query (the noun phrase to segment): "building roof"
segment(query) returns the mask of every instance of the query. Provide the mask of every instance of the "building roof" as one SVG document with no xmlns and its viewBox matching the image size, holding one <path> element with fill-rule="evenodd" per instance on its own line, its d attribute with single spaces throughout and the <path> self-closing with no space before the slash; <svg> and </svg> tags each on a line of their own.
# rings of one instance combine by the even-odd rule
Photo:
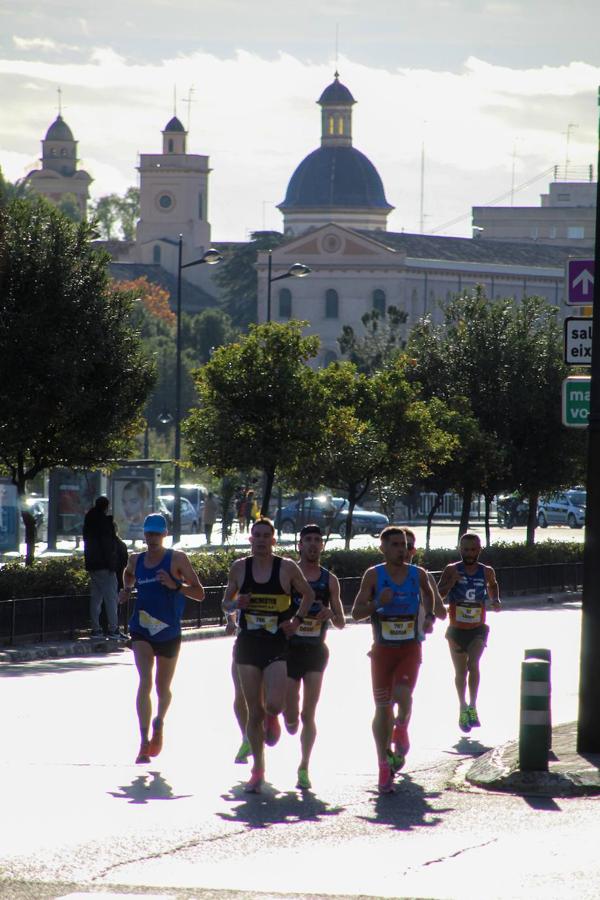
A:
<svg viewBox="0 0 600 900">
<path fill-rule="evenodd" d="M 175 311 L 177 291 L 177 278 L 160 266 L 155 264 L 109 262 L 109 273 L 116 281 L 127 281 L 146 276 L 148 281 L 156 284 L 169 292 L 171 308 Z M 209 307 L 214 307 L 217 303 L 217 299 L 202 288 L 192 284 L 186 280 L 182 280 L 182 309 L 187 312 L 199 312 Z"/>
<path fill-rule="evenodd" d="M 402 253 L 407 257 L 427 259 L 470 262 L 480 262 L 484 264 L 523 265 L 525 266 L 563 267 L 569 257 L 578 255 L 576 248 L 546 245 L 541 243 L 509 242 L 476 238 L 469 238 L 376 231 L 360 231 L 364 236 Z"/>
<path fill-rule="evenodd" d="M 73 133 L 60 114 L 50 126 L 46 134 L 45 139 L 47 141 L 74 141 Z"/>
<path fill-rule="evenodd" d="M 326 208 L 339 209 L 393 209 L 386 199 L 382 181 L 375 167 L 365 155 L 351 146 L 322 146 L 308 155 L 297 167 L 289 182 L 285 199 L 279 206 L 281 210 Z"/>
<path fill-rule="evenodd" d="M 329 104 L 346 104 L 351 105 L 356 102 L 353 97 L 349 89 L 339 81 L 339 76 L 337 71 L 333 82 L 325 88 L 317 102 L 322 105 Z"/>
<path fill-rule="evenodd" d="M 165 127 L 164 132 L 176 132 L 185 133 L 185 129 L 183 125 L 179 119 L 175 116 L 170 120 Z"/>
</svg>

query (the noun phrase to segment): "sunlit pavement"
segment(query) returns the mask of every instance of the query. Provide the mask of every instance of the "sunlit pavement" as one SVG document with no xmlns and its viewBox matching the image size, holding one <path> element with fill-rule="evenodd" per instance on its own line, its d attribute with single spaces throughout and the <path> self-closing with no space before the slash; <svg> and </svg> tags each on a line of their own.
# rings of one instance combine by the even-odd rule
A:
<svg viewBox="0 0 600 900">
<path fill-rule="evenodd" d="M 134 704 L 136 678 L 130 651 L 96 659 L 51 661 L 0 667 L 4 726 L 0 752 L 2 783 L 2 839 L 0 843 L 0 871 L 4 878 L 66 882 L 108 891 L 111 885 L 173 890 L 172 895 L 190 900 L 202 890 L 237 890 L 246 898 L 261 890 L 277 896 L 320 895 L 452 898 L 597 898 L 600 888 L 600 865 L 594 840 L 599 806 L 593 799 L 532 800 L 468 790 L 456 774 L 471 756 L 517 736 L 520 663 L 526 646 L 547 646 L 553 651 L 553 721 L 568 721 L 576 718 L 580 612 L 575 606 L 490 614 L 491 639 L 484 657 L 480 705 L 482 728 L 466 737 L 457 729 L 457 707 L 443 623 L 427 641 L 411 726 L 412 748 L 394 796 L 379 797 L 375 790 L 376 767 L 370 727 L 372 708 L 367 652 L 370 642 L 369 626 L 352 626 L 330 636 L 331 658 L 318 715 L 319 731 L 311 768 L 313 791 L 303 795 L 294 788 L 299 740 L 284 733 L 277 748 L 267 750 L 267 787 L 263 796 L 247 796 L 240 790 L 249 768 L 232 764 L 239 738 L 231 710 L 230 640 L 224 638 L 183 645 L 162 755 L 146 768 L 133 765 L 137 744 Z"/>
</svg>

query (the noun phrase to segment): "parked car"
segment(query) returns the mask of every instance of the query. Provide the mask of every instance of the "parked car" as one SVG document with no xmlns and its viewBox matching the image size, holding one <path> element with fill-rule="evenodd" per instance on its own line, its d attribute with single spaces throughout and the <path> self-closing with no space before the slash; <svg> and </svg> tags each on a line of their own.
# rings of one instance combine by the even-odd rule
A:
<svg viewBox="0 0 600 900">
<path fill-rule="evenodd" d="M 574 488 L 539 499 L 537 517 L 539 526 L 543 528 L 553 524 L 566 525 L 572 528 L 581 528 L 585 524 L 586 502 L 586 491 L 582 488 Z"/>
<path fill-rule="evenodd" d="M 180 499 L 180 512 L 181 534 L 190 534 L 198 532 L 199 517 L 191 502 L 187 498 L 182 496 Z M 158 503 L 159 512 L 163 514 L 167 521 L 170 533 L 172 531 L 173 523 L 174 501 L 175 499 L 173 495 L 159 496 Z"/>
<path fill-rule="evenodd" d="M 303 505 L 299 499 L 292 501 L 282 508 L 281 513 L 275 515 L 275 524 L 278 529 L 281 521 L 281 532 L 286 533 L 294 533 L 300 530 L 305 524 L 314 522 L 322 527 L 324 531 L 328 530 L 331 521 L 331 532 L 340 534 L 342 538 L 346 538 L 348 510 L 348 502 L 344 498 L 334 497 L 329 498 L 322 496 L 305 497 Z M 365 509 L 359 506 L 355 506 L 353 511 L 352 524 L 352 536 L 362 533 L 378 535 L 385 526 L 389 524 L 388 516 Z"/>
<path fill-rule="evenodd" d="M 517 494 L 510 494 L 497 497 L 497 520 L 499 526 L 509 529 L 515 526 L 527 525 L 529 510 L 529 503 Z"/>
<path fill-rule="evenodd" d="M 187 499 L 195 509 L 198 521 L 201 521 L 202 507 L 207 490 L 203 485 L 188 483 L 182 483 L 180 486 L 180 496 Z M 157 498 L 174 497 L 174 484 L 161 484 L 157 486 Z"/>
</svg>

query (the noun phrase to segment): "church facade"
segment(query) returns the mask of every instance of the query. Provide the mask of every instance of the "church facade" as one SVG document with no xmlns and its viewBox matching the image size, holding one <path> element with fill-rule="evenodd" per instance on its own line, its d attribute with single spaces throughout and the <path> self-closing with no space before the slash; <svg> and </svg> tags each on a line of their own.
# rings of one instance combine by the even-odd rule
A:
<svg viewBox="0 0 600 900">
<path fill-rule="evenodd" d="M 73 197 L 82 219 L 85 219 L 89 197 L 89 187 L 92 181 L 91 176 L 85 171 L 77 168 L 77 143 L 70 128 L 60 114 L 50 126 L 42 142 L 41 168 L 31 171 L 25 178 L 35 192 L 58 204 L 69 196 Z"/>
</svg>

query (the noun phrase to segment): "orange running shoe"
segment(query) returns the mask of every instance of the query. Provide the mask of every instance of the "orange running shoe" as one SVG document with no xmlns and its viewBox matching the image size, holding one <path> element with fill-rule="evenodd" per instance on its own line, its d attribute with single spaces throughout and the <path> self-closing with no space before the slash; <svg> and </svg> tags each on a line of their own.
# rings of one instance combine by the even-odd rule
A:
<svg viewBox="0 0 600 900">
<path fill-rule="evenodd" d="M 244 789 L 246 793 L 260 793 L 264 780 L 264 769 L 253 769 L 249 780 L 246 784 Z"/>
<path fill-rule="evenodd" d="M 266 713 L 264 722 L 265 742 L 269 746 L 275 746 L 280 738 L 281 732 L 281 728 L 277 714 L 275 715 Z"/>
<path fill-rule="evenodd" d="M 379 771 L 378 788 L 380 793 L 390 793 L 394 791 L 393 784 L 393 774 L 389 763 L 386 761 L 384 762 L 380 762 L 379 767 Z"/>
<path fill-rule="evenodd" d="M 150 745 L 150 741 L 141 741 L 140 748 L 137 757 L 135 761 L 136 764 L 147 764 L 151 762 L 150 753 L 149 754 Z"/>
<path fill-rule="evenodd" d="M 163 743 L 163 731 L 162 722 L 158 728 L 156 718 L 153 722 L 153 729 L 152 736 L 149 742 L 149 746 L 148 753 L 150 757 L 154 757 L 158 756 L 162 749 Z"/>
</svg>

